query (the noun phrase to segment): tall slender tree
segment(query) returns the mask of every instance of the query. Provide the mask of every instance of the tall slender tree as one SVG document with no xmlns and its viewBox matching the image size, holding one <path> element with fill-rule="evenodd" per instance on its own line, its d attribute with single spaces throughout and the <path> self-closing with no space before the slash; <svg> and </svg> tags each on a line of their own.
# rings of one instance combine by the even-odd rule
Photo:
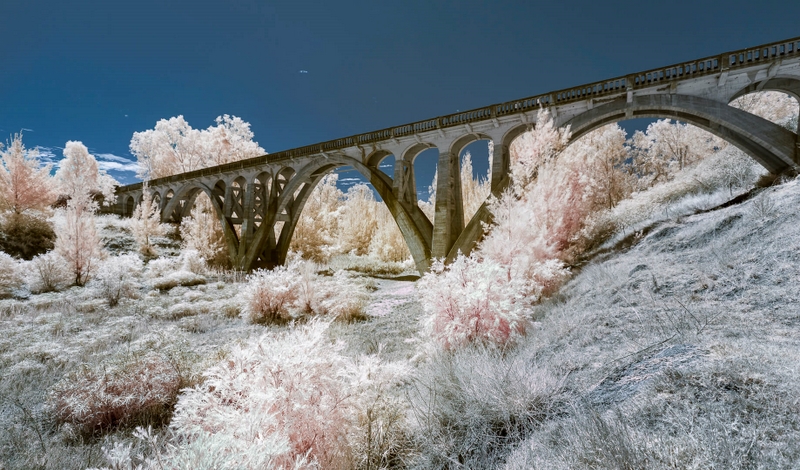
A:
<svg viewBox="0 0 800 470">
<path fill-rule="evenodd" d="M 64 222 L 58 233 L 54 249 L 66 260 L 76 285 L 84 285 L 100 260 L 104 255 L 95 226 L 94 215 L 97 205 L 93 197 L 96 192 L 106 194 L 107 199 L 113 199 L 113 180 L 99 170 L 96 160 L 81 142 L 70 141 L 65 145 L 64 158 L 56 175 L 61 191 L 68 199 Z"/>
<path fill-rule="evenodd" d="M 152 194 L 149 190 L 146 180 L 143 186 L 143 197 L 141 203 L 137 206 L 132 215 L 131 228 L 139 247 L 140 253 L 151 256 L 156 254 L 151 242 L 151 237 L 164 234 L 164 227 L 161 223 L 159 210 L 157 201 L 153 200 Z"/>
</svg>

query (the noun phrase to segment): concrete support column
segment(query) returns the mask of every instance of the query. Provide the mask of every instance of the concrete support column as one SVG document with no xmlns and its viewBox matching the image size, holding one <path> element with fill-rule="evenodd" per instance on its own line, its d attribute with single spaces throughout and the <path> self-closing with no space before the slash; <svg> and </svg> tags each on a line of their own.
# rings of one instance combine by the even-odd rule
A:
<svg viewBox="0 0 800 470">
<path fill-rule="evenodd" d="M 255 215 L 254 209 L 255 187 L 256 185 L 250 181 L 242 191 L 244 191 L 243 198 L 243 208 L 241 232 L 239 243 L 239 259 L 243 259 L 246 255 L 253 238 Z"/>
<path fill-rule="evenodd" d="M 416 205 L 417 201 L 416 188 L 413 163 L 409 161 L 396 157 L 394 169 L 393 186 L 392 191 L 395 196 L 400 202 L 411 206 Z"/>
<path fill-rule="evenodd" d="M 493 155 L 491 165 L 491 193 L 497 196 L 505 189 L 509 181 L 510 167 L 510 154 L 509 145 L 504 145 L 501 139 L 494 141 Z"/>
<path fill-rule="evenodd" d="M 222 208 L 224 216 L 227 218 L 231 217 L 232 210 L 232 206 L 233 192 L 232 184 L 226 182 L 225 191 L 223 198 L 223 203 Z"/>
<path fill-rule="evenodd" d="M 435 258 L 443 258 L 447 256 L 451 248 L 455 243 L 464 228 L 463 217 L 463 208 L 458 154 L 452 153 L 448 150 L 440 151 L 437 169 L 438 173 L 434 223 L 431 254 Z"/>
</svg>

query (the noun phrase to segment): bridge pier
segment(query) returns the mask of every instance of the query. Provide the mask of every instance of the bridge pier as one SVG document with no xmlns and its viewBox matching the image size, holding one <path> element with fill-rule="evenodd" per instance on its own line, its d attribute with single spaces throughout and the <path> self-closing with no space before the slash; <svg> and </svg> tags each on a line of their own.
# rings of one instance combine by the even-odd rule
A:
<svg viewBox="0 0 800 470">
<path fill-rule="evenodd" d="M 438 176 L 437 178 L 435 208 L 431 254 L 435 258 L 445 258 L 464 228 L 459 155 L 451 152 L 447 148 L 440 151 L 437 167 Z"/>
</svg>

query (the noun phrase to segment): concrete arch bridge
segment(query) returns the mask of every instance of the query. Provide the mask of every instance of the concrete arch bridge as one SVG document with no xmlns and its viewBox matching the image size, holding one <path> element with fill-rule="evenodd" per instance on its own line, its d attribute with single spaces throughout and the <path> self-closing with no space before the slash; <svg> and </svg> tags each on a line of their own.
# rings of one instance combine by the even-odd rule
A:
<svg viewBox="0 0 800 470">
<path fill-rule="evenodd" d="M 691 123 L 732 143 L 773 173 L 799 169 L 800 151 L 797 133 L 728 105 L 732 100 L 751 92 L 766 90 L 784 91 L 800 100 L 800 38 L 796 38 L 690 61 L 530 97 L 266 155 L 259 157 L 149 181 L 149 188 L 159 202 L 162 222 L 181 222 L 201 192 L 208 195 L 224 231 L 230 260 L 237 269 L 249 270 L 257 266 L 284 263 L 296 223 L 310 193 L 324 175 L 341 166 L 352 166 L 372 184 L 391 212 L 405 238 L 420 273 L 428 270 L 431 258 L 451 257 L 459 250 L 469 253 L 481 234 L 481 221 L 490 216 L 484 205 L 466 226 L 463 222 L 459 157 L 463 147 L 476 140 L 488 139 L 494 143 L 494 156 L 491 166 L 491 190 L 497 194 L 507 184 L 509 171 L 509 147 L 514 139 L 535 124 L 539 108 L 548 108 L 559 126 L 571 125 L 573 140 L 600 126 L 632 118 L 671 118 Z M 437 192 L 434 221 L 429 220 L 418 207 L 413 161 L 422 151 L 434 147 L 439 150 Z M 118 187 L 118 202 L 108 211 L 129 216 L 142 197 L 142 183 Z M 395 158 L 393 177 L 378 170 L 382 160 L 392 154 Z"/>
</svg>

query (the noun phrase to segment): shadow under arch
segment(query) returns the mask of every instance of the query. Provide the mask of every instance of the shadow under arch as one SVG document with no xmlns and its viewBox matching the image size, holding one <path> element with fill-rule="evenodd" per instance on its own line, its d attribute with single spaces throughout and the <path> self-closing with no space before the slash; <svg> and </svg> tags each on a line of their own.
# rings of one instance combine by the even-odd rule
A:
<svg viewBox="0 0 800 470">
<path fill-rule="evenodd" d="M 365 177 L 373 186 L 389 209 L 398 225 L 418 269 L 422 273 L 427 272 L 430 266 L 430 242 L 433 226 L 424 218 L 425 223 L 419 224 L 419 215 L 425 216 L 418 207 L 410 208 L 401 203 L 392 191 L 392 180 L 378 169 L 350 157 L 333 155 L 318 164 L 309 165 L 299 170 L 283 187 L 273 210 L 270 211 L 270 220 L 260 226 L 254 235 L 253 242 L 239 263 L 242 269 L 249 269 L 264 250 L 268 235 L 268 230 L 274 225 L 276 214 L 288 214 L 289 218 L 285 223 L 276 244 L 274 261 L 281 265 L 285 261 L 291 239 L 299 217 L 310 194 L 325 175 L 342 166 L 351 166 Z M 415 217 L 414 209 L 420 212 Z"/>
<path fill-rule="evenodd" d="M 183 218 L 187 216 L 191 210 L 197 196 L 202 190 L 198 184 L 187 184 L 174 191 L 173 196 L 164 206 L 161 211 L 161 223 L 170 222 L 180 223 Z"/>
<path fill-rule="evenodd" d="M 135 201 L 133 196 L 129 196 L 123 200 L 123 212 L 126 217 L 132 217 L 134 211 L 135 205 Z"/>
<path fill-rule="evenodd" d="M 704 98 L 675 94 L 677 95 L 650 95 L 633 97 L 630 103 L 625 98 L 621 98 L 583 113 L 558 125 L 563 126 L 570 125 L 572 135 L 570 142 L 574 142 L 584 135 L 604 125 L 633 118 L 671 118 L 692 124 L 730 143 L 745 152 L 772 173 L 778 174 L 789 169 L 798 167 L 796 152 L 797 135 L 792 132 L 765 119 L 725 104 Z"/>
</svg>

